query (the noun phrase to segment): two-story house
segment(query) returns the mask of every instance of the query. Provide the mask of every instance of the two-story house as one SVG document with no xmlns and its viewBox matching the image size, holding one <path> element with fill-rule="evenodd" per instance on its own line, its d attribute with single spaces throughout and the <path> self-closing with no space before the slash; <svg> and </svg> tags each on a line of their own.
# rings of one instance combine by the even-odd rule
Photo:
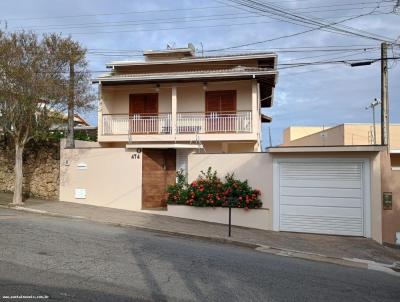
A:
<svg viewBox="0 0 400 302">
<path fill-rule="evenodd" d="M 273 93 L 277 77 L 277 55 L 273 53 L 244 54 L 217 56 L 196 56 L 193 46 L 189 44 L 187 48 L 179 48 L 163 50 L 150 50 L 143 53 L 144 61 L 115 61 L 106 65 L 111 71 L 100 76 L 94 82 L 99 84 L 100 95 L 98 117 L 98 141 L 102 147 L 123 147 L 140 149 L 143 153 L 143 183 L 159 178 L 172 182 L 175 178 L 175 171 L 180 169 L 186 170 L 188 153 L 195 151 L 210 153 L 219 152 L 227 153 L 261 151 L 261 123 L 270 122 L 271 118 L 260 113 L 262 108 L 272 107 Z M 165 189 L 165 182 L 160 185 Z"/>
</svg>

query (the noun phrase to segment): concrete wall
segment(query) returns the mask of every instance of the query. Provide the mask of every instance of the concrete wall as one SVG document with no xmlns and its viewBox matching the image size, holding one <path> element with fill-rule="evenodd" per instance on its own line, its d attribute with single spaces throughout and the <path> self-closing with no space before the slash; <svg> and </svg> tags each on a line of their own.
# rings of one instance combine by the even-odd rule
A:
<svg viewBox="0 0 400 302">
<path fill-rule="evenodd" d="M 74 149 L 61 149 L 60 168 L 60 200 L 113 208 L 131 210 L 141 210 L 142 163 L 142 158 L 131 158 L 134 154 L 138 155 L 135 150 L 131 150 L 123 148 L 98 148 L 88 146 Z M 85 199 L 79 199 L 75 198 L 75 189 L 86 189 L 87 195 Z M 86 165 L 86 168 L 80 169 L 78 165 Z"/>
<path fill-rule="evenodd" d="M 252 187 L 261 191 L 261 198 L 264 210 L 258 214 L 263 216 L 258 218 L 263 220 L 260 223 L 264 224 L 264 229 L 272 229 L 272 208 L 273 204 L 272 185 L 273 181 L 272 180 L 272 156 L 267 153 L 242 153 L 240 154 L 193 154 L 189 155 L 188 174 L 189 181 L 193 181 L 198 177 L 202 170 L 205 171 L 210 167 L 217 172 L 219 177 L 222 178 L 228 173 L 234 172 L 236 177 L 243 180 L 247 179 Z"/>
<path fill-rule="evenodd" d="M 389 156 L 386 152 L 382 152 L 381 155 L 382 181 L 382 197 L 384 192 L 392 192 L 393 202 L 391 210 L 382 209 L 382 241 L 386 243 L 392 244 L 396 244 L 396 232 L 400 232 L 400 170 L 393 170 Z M 400 154 L 395 154 L 397 155 L 392 155 L 392 163 L 397 162 L 400 158 Z"/>
<path fill-rule="evenodd" d="M 218 208 L 214 208 L 208 207 L 204 208 L 180 205 L 168 205 L 168 216 L 197 220 L 211 222 L 224 224 L 228 224 L 228 209 L 220 207 Z M 269 210 L 265 209 L 256 209 L 248 210 L 233 208 L 232 211 L 231 221 L 232 225 L 265 230 L 270 230 L 269 218 L 267 220 Z"/>
<path fill-rule="evenodd" d="M 322 127 L 304 126 L 306 127 L 289 127 L 285 129 L 284 128 L 283 137 L 283 144 L 281 145 L 285 145 L 294 140 L 322 131 L 324 128 Z"/>
<path fill-rule="evenodd" d="M 228 173 L 234 172 L 237 177 L 241 179 L 247 179 L 252 187 L 260 189 L 263 208 L 267 209 L 263 215 L 266 229 L 272 229 L 273 223 L 272 213 L 273 209 L 273 158 L 280 158 L 365 158 L 370 160 L 370 166 L 371 208 L 371 237 L 378 242 L 382 242 L 382 228 L 381 191 L 381 178 L 380 157 L 378 152 L 320 152 L 318 153 L 282 153 L 278 154 L 266 153 L 221 154 L 190 154 L 189 159 L 188 180 L 192 181 L 197 178 L 201 171 L 205 171 L 210 166 L 217 171 L 219 176 L 222 177 Z"/>
<path fill-rule="evenodd" d="M 324 130 L 324 135 L 321 135 L 322 128 L 314 127 L 292 127 L 285 129 L 283 137 L 284 139 L 282 146 L 327 146 L 350 145 L 370 145 L 372 141 L 371 136 L 372 124 L 343 124 Z M 392 149 L 400 149 L 400 124 L 390 124 L 390 145 Z M 380 125 L 376 125 L 377 144 L 380 144 L 381 137 L 380 132 Z"/>
<path fill-rule="evenodd" d="M 252 187 L 261 191 L 261 199 L 263 203 L 263 210 L 251 210 L 245 213 L 240 211 L 236 217 L 238 225 L 269 230 L 273 229 L 273 160 L 281 158 L 346 158 L 369 159 L 370 164 L 371 210 L 371 235 L 374 240 L 382 243 L 382 217 L 389 226 L 398 219 L 399 207 L 394 210 L 395 215 L 390 215 L 389 211 L 382 214 L 381 199 L 381 192 L 385 188 L 386 176 L 381 176 L 381 157 L 378 152 L 327 152 L 287 153 L 282 153 L 195 154 L 189 154 L 188 169 L 188 180 L 192 181 L 198 177 L 202 170 L 204 171 L 211 167 L 216 171 L 221 179 L 228 173 L 234 173 L 237 178 L 248 181 Z M 98 148 L 96 143 L 92 147 L 85 145 L 73 150 L 61 149 L 60 172 L 60 200 L 130 210 L 141 211 L 142 164 L 141 157 L 133 160 L 132 155 L 137 154 L 135 149 L 131 151 L 124 148 Z M 213 209 L 201 210 L 190 207 L 181 206 L 173 207 L 167 211 L 151 211 L 151 213 L 224 223 L 226 217 L 225 212 L 220 209 L 214 211 Z M 76 199 L 74 195 L 75 188 L 83 188 L 87 190 L 87 195 L 85 199 Z M 393 230 L 386 228 L 383 233 L 393 234 Z M 392 188 L 396 197 L 398 193 L 398 186 Z M 78 164 L 85 164 L 87 169 L 79 169 Z M 396 204 L 400 203 L 397 198 Z"/>
<path fill-rule="evenodd" d="M 324 132 L 322 127 L 290 127 L 290 137 L 298 137 L 290 141 L 287 133 L 284 133 L 284 142 L 281 146 L 335 146 L 344 145 L 344 130 L 343 125 L 339 125 L 339 126 L 328 128 Z M 324 135 L 321 135 L 322 131 L 323 131 Z"/>
<path fill-rule="evenodd" d="M 365 145 L 370 144 L 371 138 L 372 124 L 345 124 L 345 145 Z M 392 149 L 400 149 L 400 124 L 391 124 L 389 129 L 390 145 Z M 378 145 L 381 141 L 381 128 L 378 123 L 376 126 L 376 139 Z"/>
</svg>

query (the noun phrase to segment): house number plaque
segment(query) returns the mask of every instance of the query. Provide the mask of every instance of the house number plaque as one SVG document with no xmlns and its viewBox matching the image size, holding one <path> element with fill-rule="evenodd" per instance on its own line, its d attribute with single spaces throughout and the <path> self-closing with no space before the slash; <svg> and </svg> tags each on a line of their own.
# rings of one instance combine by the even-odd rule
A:
<svg viewBox="0 0 400 302">
<path fill-rule="evenodd" d="M 386 210 L 392 210 L 392 192 L 383 192 L 383 209 Z"/>
<path fill-rule="evenodd" d="M 142 152 L 141 148 L 137 148 L 136 151 L 136 153 L 132 154 L 131 158 L 134 159 L 140 159 L 140 153 Z"/>
</svg>

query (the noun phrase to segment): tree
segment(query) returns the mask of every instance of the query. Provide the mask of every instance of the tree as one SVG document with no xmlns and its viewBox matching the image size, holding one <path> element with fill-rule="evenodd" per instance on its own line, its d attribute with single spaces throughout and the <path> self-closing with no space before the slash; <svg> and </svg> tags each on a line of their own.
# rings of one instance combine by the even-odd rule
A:
<svg viewBox="0 0 400 302">
<path fill-rule="evenodd" d="M 63 91 L 63 95 L 61 97 L 65 99 L 66 110 L 68 114 L 67 137 L 66 144 L 66 148 L 74 148 L 74 118 L 76 109 L 85 110 L 92 108 L 95 98 L 90 85 L 90 73 L 88 69 L 88 64 L 86 60 L 86 50 L 77 42 L 72 40 L 70 37 L 64 38 L 58 35 L 52 35 L 45 38 L 45 41 L 48 48 L 53 50 L 54 57 L 63 70 L 65 85 L 66 90 Z"/>
<path fill-rule="evenodd" d="M 40 140 L 49 136 L 49 130 L 52 126 L 61 122 L 62 113 L 68 109 L 69 124 L 69 138 L 73 145 L 73 133 L 74 109 L 91 109 L 94 98 L 90 87 L 90 76 L 85 58 L 86 51 L 77 43 L 68 38 L 62 38 L 58 35 L 52 34 L 39 38 L 36 34 L 28 32 L 12 33 L 5 33 L 0 31 L 0 132 L 12 140 L 15 151 L 15 179 L 13 203 L 20 205 L 23 201 L 23 154 L 26 144 L 32 140 Z"/>
<path fill-rule="evenodd" d="M 63 81 L 60 66 L 57 66 L 50 50 L 43 41 L 38 39 L 37 35 L 33 33 L 22 32 L 8 34 L 0 32 L 0 129 L 12 139 L 15 150 L 15 179 L 13 204 L 21 204 L 23 200 L 23 154 L 25 146 L 29 141 L 42 138 L 48 134 L 49 129 L 58 119 L 60 115 L 56 114 L 62 107 L 62 103 L 59 97 L 62 91 Z"/>
</svg>

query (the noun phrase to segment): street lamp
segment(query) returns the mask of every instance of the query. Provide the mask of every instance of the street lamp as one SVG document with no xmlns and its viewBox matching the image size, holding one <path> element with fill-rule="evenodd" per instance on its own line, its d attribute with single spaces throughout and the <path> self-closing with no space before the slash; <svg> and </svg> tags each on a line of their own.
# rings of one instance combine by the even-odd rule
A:
<svg viewBox="0 0 400 302">
<path fill-rule="evenodd" d="M 369 104 L 365 109 L 368 110 L 371 108 L 372 109 L 373 119 L 373 142 L 375 146 L 376 144 L 376 131 L 375 114 L 375 107 L 381 104 L 381 100 L 380 100 L 376 98 L 375 97 L 374 101 Z"/>
</svg>

